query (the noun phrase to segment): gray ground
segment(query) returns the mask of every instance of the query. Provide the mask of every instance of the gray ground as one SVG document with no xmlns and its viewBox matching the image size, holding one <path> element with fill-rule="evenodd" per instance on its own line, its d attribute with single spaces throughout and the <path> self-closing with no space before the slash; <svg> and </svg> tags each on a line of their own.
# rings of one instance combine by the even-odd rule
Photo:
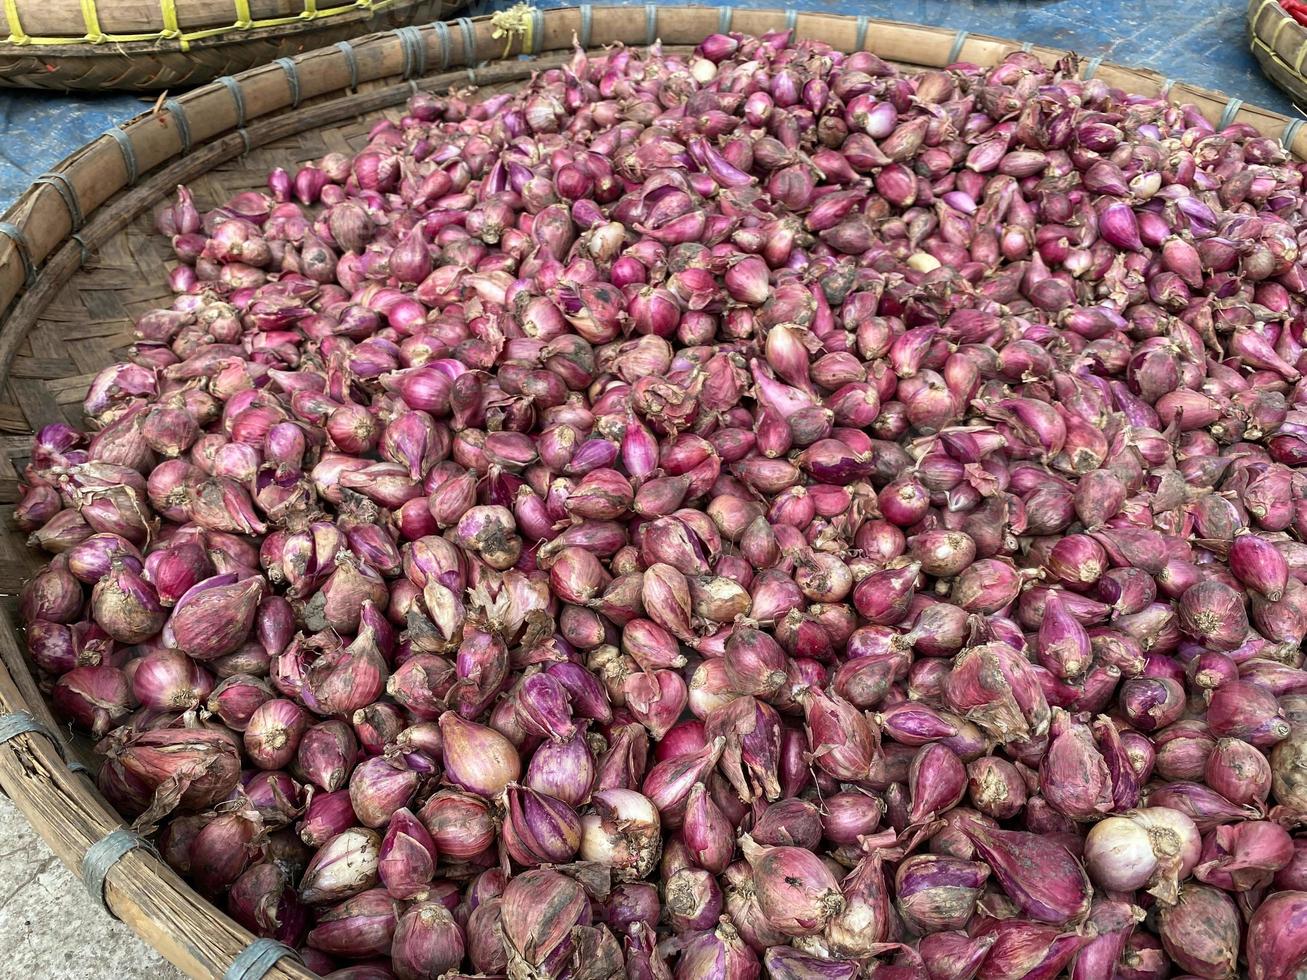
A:
<svg viewBox="0 0 1307 980">
<path fill-rule="evenodd" d="M 76 877 L 48 849 L 9 800 L 0 795 L 0 952 L 0 980 L 27 978 L 43 980 L 180 980 L 182 975 L 126 927 L 98 909 Z"/>
</svg>

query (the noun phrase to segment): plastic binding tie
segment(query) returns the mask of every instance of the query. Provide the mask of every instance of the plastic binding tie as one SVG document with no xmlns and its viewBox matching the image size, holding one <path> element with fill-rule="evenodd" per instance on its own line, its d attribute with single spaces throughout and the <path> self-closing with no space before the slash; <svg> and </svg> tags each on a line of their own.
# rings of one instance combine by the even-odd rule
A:
<svg viewBox="0 0 1307 980">
<path fill-rule="evenodd" d="M 299 960 L 299 955 L 295 950 L 284 944 L 269 938 L 257 938 L 236 956 L 223 976 L 223 980 L 261 980 L 280 958 L 289 956 Z"/>
<path fill-rule="evenodd" d="M 1161 98 L 1169 100 L 1169 94 L 1174 84 L 1174 79 L 1167 77 L 1165 77 L 1159 95 Z"/>
<path fill-rule="evenodd" d="M 1034 45 L 1032 41 L 1025 41 L 1021 46 L 1020 50 L 1025 53 L 1029 53 L 1033 51 L 1033 47 Z"/>
<path fill-rule="evenodd" d="M 395 33 L 401 42 L 403 51 L 404 65 L 402 76 L 405 80 L 425 74 L 425 47 L 422 37 L 418 28 L 413 25 L 396 29 Z"/>
<path fill-rule="evenodd" d="M 299 105 L 301 96 L 300 83 L 297 64 L 290 57 L 281 57 L 272 62 L 283 70 L 286 76 L 291 97 L 293 109 Z"/>
<path fill-rule="evenodd" d="M 969 33 L 964 30 L 959 30 L 955 36 L 947 60 L 947 64 L 952 64 L 956 63 L 961 53 Z"/>
<path fill-rule="evenodd" d="M 18 252 L 24 267 L 25 275 L 25 287 L 30 288 L 36 278 L 36 269 L 31 259 L 29 242 L 24 231 L 16 225 L 6 221 L 0 221 L 0 234 L 10 239 Z"/>
<path fill-rule="evenodd" d="M 53 744 L 61 758 L 66 759 L 64 747 L 58 738 L 41 722 L 28 712 L 20 710 L 0 716 L 0 744 L 4 743 L 21 734 L 39 734 L 44 736 Z"/>
<path fill-rule="evenodd" d="M 185 110 L 177 99 L 166 99 L 162 107 L 170 113 L 176 126 L 181 144 L 181 153 L 186 154 L 190 152 L 191 146 L 191 136 L 189 126 L 189 121 L 186 115 Z"/>
<path fill-rule="evenodd" d="M 120 127 L 112 127 L 104 133 L 114 139 L 118 144 L 122 154 L 127 175 L 128 186 L 133 186 L 137 181 L 139 173 L 136 155 L 129 134 Z"/>
<path fill-rule="evenodd" d="M 67 762 L 67 767 L 71 772 L 83 774 L 89 778 L 93 779 L 93 775 L 87 766 L 76 760 Z"/>
<path fill-rule="evenodd" d="M 230 93 L 237 112 L 237 121 L 236 125 L 238 129 L 243 128 L 246 122 L 246 111 L 243 93 L 240 83 L 230 75 L 219 76 L 215 81 L 223 85 Z"/>
<path fill-rule="evenodd" d="M 652 45 L 657 38 L 657 5 L 653 3 L 645 3 L 646 25 L 646 44 Z"/>
<path fill-rule="evenodd" d="M 336 43 L 335 47 L 343 53 L 346 59 L 350 75 L 349 91 L 354 91 L 358 88 L 358 67 L 357 56 L 351 41 L 345 40 Z M 438 26 L 444 30 L 445 26 L 441 21 Z"/>
<path fill-rule="evenodd" d="M 1082 77 L 1085 81 L 1092 79 L 1102 61 L 1102 56 L 1096 56 L 1088 61 Z"/>
<path fill-rule="evenodd" d="M 439 69 L 442 73 L 448 69 L 452 44 L 447 25 L 444 21 L 434 21 L 431 25 L 437 34 L 440 56 L 440 64 Z"/>
<path fill-rule="evenodd" d="M 535 6 L 530 9 L 530 16 L 532 21 L 531 38 L 531 55 L 537 55 L 543 50 L 543 37 L 545 29 L 545 23 L 543 11 Z"/>
<path fill-rule="evenodd" d="M 91 248 L 83 238 L 80 233 L 75 233 L 70 236 L 71 240 L 76 242 L 80 248 L 80 260 L 83 267 L 87 265 L 92 257 L 93 253 Z M 70 770 L 74 767 L 74 763 L 69 763 Z"/>
<path fill-rule="evenodd" d="M 861 51 L 865 50 L 865 45 L 866 37 L 869 25 L 869 17 L 865 15 L 859 15 L 856 20 L 855 51 Z"/>
<path fill-rule="evenodd" d="M 592 33 L 592 28 L 593 8 L 591 4 L 582 4 L 579 6 L 580 22 L 580 34 L 579 43 L 583 49 L 588 49 L 590 45 Z"/>
<path fill-rule="evenodd" d="M 730 32 L 731 27 L 733 20 L 733 12 L 734 8 L 730 6 L 721 6 L 719 8 L 718 32 L 725 34 Z"/>
<path fill-rule="evenodd" d="M 464 65 L 470 69 L 475 67 L 477 60 L 477 44 L 473 22 L 468 17 L 461 17 L 455 20 L 462 34 L 464 51 Z"/>
<path fill-rule="evenodd" d="M 76 191 L 71 182 L 65 174 L 60 172 L 49 172 L 38 177 L 34 180 L 34 184 L 47 184 L 55 187 L 62 198 L 69 213 L 73 232 L 78 231 L 84 223 L 84 216 L 77 197 Z"/>
<path fill-rule="evenodd" d="M 141 836 L 125 828 L 118 828 L 91 846 L 83 857 L 81 868 L 82 880 L 93 899 L 103 908 L 111 914 L 104 893 L 105 882 L 109 871 L 117 862 L 130 851 L 137 848 L 153 849 Z"/>
<path fill-rule="evenodd" d="M 785 24 L 787 30 L 792 32 L 796 29 L 798 12 L 796 8 L 786 8 Z"/>
<path fill-rule="evenodd" d="M 1281 141 L 1285 148 L 1292 151 L 1292 146 L 1298 130 L 1307 121 L 1302 118 L 1298 118 L 1291 121 L 1287 124 L 1281 137 Z"/>
<path fill-rule="evenodd" d="M 1235 117 L 1244 103 L 1242 99 L 1236 98 L 1232 98 L 1227 103 L 1224 109 L 1218 125 L 1218 129 L 1224 129 L 1233 123 Z"/>
</svg>

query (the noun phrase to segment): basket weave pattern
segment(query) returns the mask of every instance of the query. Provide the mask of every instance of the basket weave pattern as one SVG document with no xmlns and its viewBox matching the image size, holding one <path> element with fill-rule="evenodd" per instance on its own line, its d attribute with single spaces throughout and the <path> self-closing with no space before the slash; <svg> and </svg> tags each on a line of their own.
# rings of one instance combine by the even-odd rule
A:
<svg viewBox="0 0 1307 980">
<path fill-rule="evenodd" d="M 1027 45 L 995 38 L 863 18 L 779 11 L 667 7 L 588 7 L 532 12 L 529 28 L 504 34 L 487 18 L 379 34 L 246 72 L 229 85 L 216 83 L 174 100 L 77 151 L 57 169 L 58 177 L 32 186 L 4 216 L 0 240 L 0 371 L 0 513 L 7 525 L 0 537 L 0 593 L 12 596 L 43 558 L 28 551 L 10 516 L 33 430 L 52 421 L 80 422 L 80 402 L 93 373 L 118 359 L 132 340 L 132 317 L 172 301 L 165 283 L 169 246 L 152 230 L 151 208 L 182 182 L 190 185 L 202 207 L 211 207 L 238 191 L 262 186 L 268 169 L 360 148 L 379 113 L 398 113 L 414 86 L 435 91 L 475 84 L 483 88 L 521 83 L 534 69 L 565 59 L 576 36 L 587 47 L 610 43 L 689 45 L 720 29 L 759 33 L 787 26 L 847 51 L 862 47 L 905 66 L 940 67 L 961 60 L 989 66 Z M 189 975 L 219 977 L 254 938 L 198 896 L 150 850 L 131 849 L 107 870 L 103 896 L 109 908 Z M 69 769 L 54 738 L 31 730 L 0 742 L 0 788 L 12 798 L 64 862 L 79 870 L 87 850 L 123 823 L 84 776 Z M 1283 116 L 1183 84 L 1170 85 L 1153 72 L 1088 61 L 1081 70 L 1127 91 L 1195 104 L 1214 122 L 1239 120 L 1287 141 L 1299 157 L 1307 156 L 1307 134 Z M 13 627 L 12 598 L 0 603 L 0 723 L 19 711 L 59 732 L 30 672 Z M 310 975 L 291 958 L 282 958 L 266 976 L 306 980 Z M 1049 64 L 1066 53 L 1034 46 L 1033 53 Z M 518 60 L 525 42 L 537 60 Z"/>
<path fill-rule="evenodd" d="M 8 38 L 0 42 L 0 85 L 102 91 L 106 89 L 153 90 L 194 85 L 371 32 L 449 17 L 467 4 L 467 0 L 233 0 L 230 4 L 193 0 L 157 0 L 156 4 L 137 0 L 3 0 Z"/>
<path fill-rule="evenodd" d="M 1250 0 L 1247 10 L 1247 19 L 1251 50 L 1267 76 L 1303 106 L 1307 106 L 1307 28 L 1301 25 L 1275 0 Z"/>
</svg>

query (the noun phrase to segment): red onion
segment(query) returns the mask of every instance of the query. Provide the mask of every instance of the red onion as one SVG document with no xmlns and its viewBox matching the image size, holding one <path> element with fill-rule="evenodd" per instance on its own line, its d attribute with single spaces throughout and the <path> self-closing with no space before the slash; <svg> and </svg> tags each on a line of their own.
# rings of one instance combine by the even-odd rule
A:
<svg viewBox="0 0 1307 980">
<path fill-rule="evenodd" d="M 1081 917 L 1088 908 L 1089 888 L 1085 875 L 1073 857 L 1061 844 L 1034 834 L 1012 831 L 986 830 L 975 826 L 966 830 L 966 834 L 989 865 L 1005 890 L 1021 910 L 1038 921 L 1062 923 Z"/>
<path fill-rule="evenodd" d="M 1174 900 L 1177 886 L 1193 869 L 1198 862 L 1201 849 L 1201 839 L 1194 822 L 1182 813 L 1163 807 L 1149 807 L 1134 811 L 1128 816 L 1110 816 L 1094 825 L 1085 841 L 1085 863 L 1091 877 L 1100 885 L 1114 891 L 1124 892 L 1146 887 L 1165 901 Z"/>
<path fill-rule="evenodd" d="M 829 869 L 810 851 L 792 847 L 766 847 L 755 844 L 750 836 L 745 835 L 740 844 L 753 870 L 759 905 L 771 925 L 788 935 L 803 936 L 818 933 L 829 920 L 844 908 L 844 900 Z"/>
<path fill-rule="evenodd" d="M 524 968 L 553 973 L 571 959 L 577 939 L 572 929 L 590 922 L 590 910 L 585 894 L 579 885 L 556 871 L 540 869 L 526 872 L 513 878 L 504 893 L 502 901 L 502 931 L 510 963 L 520 962 Z"/>
<path fill-rule="evenodd" d="M 1301 911 L 1307 898 L 1307 892 L 1289 890 L 1270 895 L 1253 914 L 1248 924 L 1246 946 L 1249 980 L 1271 980 L 1275 978 L 1291 976 L 1300 970 L 1307 954 L 1301 917 Z"/>
<path fill-rule="evenodd" d="M 356 828 L 339 834 L 324 843 L 304 871 L 300 885 L 300 899 L 308 904 L 330 903 L 364 892 L 376 882 L 381 838 L 374 831 Z"/>
<path fill-rule="evenodd" d="M 1239 951 L 1241 925 L 1238 911 L 1233 901 L 1220 890 L 1191 882 L 1181 887 L 1177 900 L 1173 905 L 1163 905 L 1159 917 L 1161 939 L 1167 952 L 1180 968 L 1197 975 L 1214 976 L 1234 976 Z"/>
<path fill-rule="evenodd" d="M 332 152 L 223 202 L 197 202 L 185 187 L 155 214 L 176 258 L 167 307 L 137 317 L 138 343 L 86 387 L 90 437 L 58 422 L 35 434 L 14 519 L 52 557 L 19 596 L 29 651 L 59 713 L 103 742 L 98 787 L 125 814 L 160 830 L 164 857 L 251 929 L 300 948 L 308 968 L 341 976 L 734 976 L 926 978 L 1121 977 L 1284 975 L 1298 967 L 1297 890 L 1305 881 L 1291 818 L 1307 808 L 1300 723 L 1307 719 L 1307 547 L 1301 165 L 1243 123 L 1217 130 L 1196 108 L 1131 95 L 1016 51 L 995 66 L 905 74 L 876 57 L 779 32 L 710 35 L 692 52 L 614 48 L 541 69 L 516 92 L 411 96 L 405 115 L 373 124 L 352 156 Z"/>
</svg>

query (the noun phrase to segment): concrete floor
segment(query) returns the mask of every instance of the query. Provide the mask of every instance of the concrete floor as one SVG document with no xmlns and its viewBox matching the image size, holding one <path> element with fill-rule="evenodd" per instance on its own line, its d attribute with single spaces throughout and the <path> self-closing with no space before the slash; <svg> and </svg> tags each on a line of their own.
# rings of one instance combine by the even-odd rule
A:
<svg viewBox="0 0 1307 980">
<path fill-rule="evenodd" d="M 0 795 L 0 951 L 0 980 L 31 978 L 47 980 L 178 980 L 184 976 L 126 927 L 97 908 L 80 882 L 49 850 L 10 801 Z"/>
</svg>

